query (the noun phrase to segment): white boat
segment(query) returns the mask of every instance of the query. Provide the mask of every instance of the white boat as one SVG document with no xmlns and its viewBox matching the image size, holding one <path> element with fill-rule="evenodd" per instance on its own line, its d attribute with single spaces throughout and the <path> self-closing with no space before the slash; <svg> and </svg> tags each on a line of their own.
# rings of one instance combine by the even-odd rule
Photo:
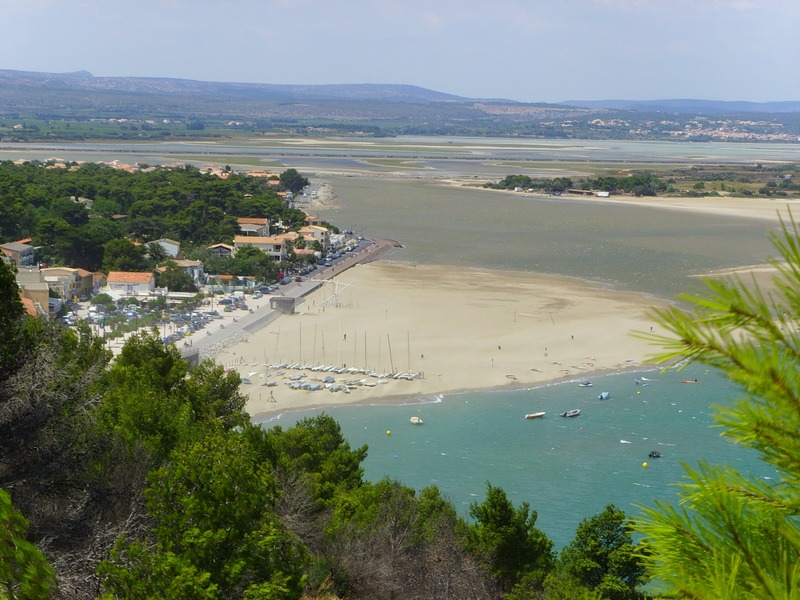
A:
<svg viewBox="0 0 800 600">
<path fill-rule="evenodd" d="M 423 422 L 421 418 L 417 416 L 412 416 L 410 419 L 410 423 L 415 425 L 419 425 L 423 424 Z"/>
<path fill-rule="evenodd" d="M 533 413 L 529 413 L 525 415 L 525 419 L 539 419 L 544 417 L 546 413 L 544 412 L 537 412 Z"/>
<path fill-rule="evenodd" d="M 593 386 L 592 382 L 588 381 L 584 381 L 578 384 L 581 387 L 591 387 Z"/>
<path fill-rule="evenodd" d="M 572 409 L 570 410 L 563 412 L 565 413 L 560 413 L 560 416 L 565 417 L 576 417 L 580 415 L 582 410 L 578 409 Z"/>
<path fill-rule="evenodd" d="M 603 400 L 610 398 L 610 392 L 601 392 L 599 396 L 598 395 L 598 399 Z"/>
</svg>

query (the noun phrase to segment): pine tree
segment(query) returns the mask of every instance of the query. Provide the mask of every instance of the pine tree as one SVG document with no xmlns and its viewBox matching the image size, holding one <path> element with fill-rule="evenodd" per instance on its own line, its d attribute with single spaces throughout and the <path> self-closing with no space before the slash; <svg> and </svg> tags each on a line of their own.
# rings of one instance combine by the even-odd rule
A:
<svg viewBox="0 0 800 600">
<path fill-rule="evenodd" d="M 646 509 L 636 528 L 643 534 L 651 576 L 667 582 L 681 598 L 800 598 L 800 388 L 800 332 L 796 318 L 800 313 L 800 236 L 794 220 L 772 239 L 781 257 L 770 261 L 777 271 L 769 291 L 735 276 L 708 280 L 704 292 L 678 297 L 692 305 L 691 312 L 674 307 L 653 313 L 670 333 L 664 336 L 640 334 L 665 348 L 657 360 L 697 361 L 716 368 L 741 387 L 742 396 L 731 406 L 715 410 L 715 419 L 731 442 L 753 449 L 777 472 L 773 480 L 760 480 L 731 468 L 702 463 L 695 468 L 687 467 L 687 481 L 681 484 L 678 506 L 661 503 Z"/>
</svg>

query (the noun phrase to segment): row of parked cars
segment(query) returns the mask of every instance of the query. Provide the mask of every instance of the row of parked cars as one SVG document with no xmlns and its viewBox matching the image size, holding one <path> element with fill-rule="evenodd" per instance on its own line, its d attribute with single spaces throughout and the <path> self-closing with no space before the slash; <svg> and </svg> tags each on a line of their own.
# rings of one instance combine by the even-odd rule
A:
<svg viewBox="0 0 800 600">
<path fill-rule="evenodd" d="M 235 296 L 231 296 L 229 297 L 223 298 L 216 302 L 223 307 L 223 310 L 228 311 L 235 309 L 249 310 L 244 298 L 245 297 Z"/>
<path fill-rule="evenodd" d="M 170 315 L 170 321 L 175 324 L 176 328 L 172 333 L 163 337 L 161 341 L 165 344 L 174 343 L 196 331 L 203 328 L 213 320 L 223 318 L 221 314 L 215 310 L 209 310 L 209 311 L 185 313 L 174 313 Z"/>
</svg>

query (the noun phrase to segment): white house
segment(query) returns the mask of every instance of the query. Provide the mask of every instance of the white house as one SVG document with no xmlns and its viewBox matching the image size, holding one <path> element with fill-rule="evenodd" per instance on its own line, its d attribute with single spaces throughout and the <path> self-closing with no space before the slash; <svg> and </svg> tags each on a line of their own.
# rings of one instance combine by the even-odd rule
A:
<svg viewBox="0 0 800 600">
<path fill-rule="evenodd" d="M 269 220 L 266 218 L 237 218 L 237 223 L 242 234 L 248 236 L 269 236 Z"/>
<path fill-rule="evenodd" d="M 149 295 L 155 291 L 155 274 L 147 272 L 132 272 L 110 271 L 106 280 L 106 287 L 103 291 L 114 297 L 145 295 Z"/>
<path fill-rule="evenodd" d="M 243 246 L 247 245 L 251 245 L 259 249 L 274 259 L 280 261 L 286 259 L 288 255 L 284 238 L 277 236 L 264 237 L 262 236 L 235 236 L 234 240 L 234 244 L 237 251 Z"/>
<path fill-rule="evenodd" d="M 330 237 L 330 231 L 324 227 L 313 225 L 302 227 L 298 232 L 298 233 L 306 239 L 310 239 L 319 242 L 324 250 L 327 250 L 330 246 L 331 242 Z"/>
<path fill-rule="evenodd" d="M 159 244 L 163 248 L 166 255 L 173 258 L 177 257 L 180 252 L 180 242 L 166 238 L 162 238 L 151 242 L 154 244 Z"/>
<path fill-rule="evenodd" d="M 172 261 L 176 266 L 184 270 L 193 280 L 198 286 L 206 284 L 206 275 L 204 271 L 204 266 L 201 260 L 193 260 L 181 259 Z"/>
</svg>

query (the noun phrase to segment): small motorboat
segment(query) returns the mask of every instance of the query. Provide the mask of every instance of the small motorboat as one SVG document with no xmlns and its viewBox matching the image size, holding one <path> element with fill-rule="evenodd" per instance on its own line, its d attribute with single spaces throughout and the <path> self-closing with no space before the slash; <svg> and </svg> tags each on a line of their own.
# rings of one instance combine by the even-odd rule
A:
<svg viewBox="0 0 800 600">
<path fill-rule="evenodd" d="M 681 383 L 690 384 L 695 384 L 700 382 L 696 379 L 690 380 L 686 379 L 688 380 L 681 380 Z"/>
<path fill-rule="evenodd" d="M 593 386 L 592 382 L 588 381 L 584 381 L 577 384 L 581 387 L 591 387 Z"/>
<path fill-rule="evenodd" d="M 410 419 L 410 423 L 416 425 L 422 425 L 423 421 L 420 417 L 416 416 L 412 416 Z"/>
<path fill-rule="evenodd" d="M 603 392 L 599 394 L 598 399 L 603 400 L 610 398 L 610 392 Z"/>
<path fill-rule="evenodd" d="M 653 450 L 649 452 L 648 457 L 653 458 L 661 458 L 662 456 L 659 450 Z"/>
<path fill-rule="evenodd" d="M 544 412 L 536 412 L 532 413 L 529 413 L 525 415 L 525 419 L 539 419 L 544 417 L 546 413 Z"/>
<path fill-rule="evenodd" d="M 578 409 L 572 409 L 559 414 L 561 415 L 559 416 L 566 417 L 576 417 L 580 415 L 582 410 Z"/>
</svg>

